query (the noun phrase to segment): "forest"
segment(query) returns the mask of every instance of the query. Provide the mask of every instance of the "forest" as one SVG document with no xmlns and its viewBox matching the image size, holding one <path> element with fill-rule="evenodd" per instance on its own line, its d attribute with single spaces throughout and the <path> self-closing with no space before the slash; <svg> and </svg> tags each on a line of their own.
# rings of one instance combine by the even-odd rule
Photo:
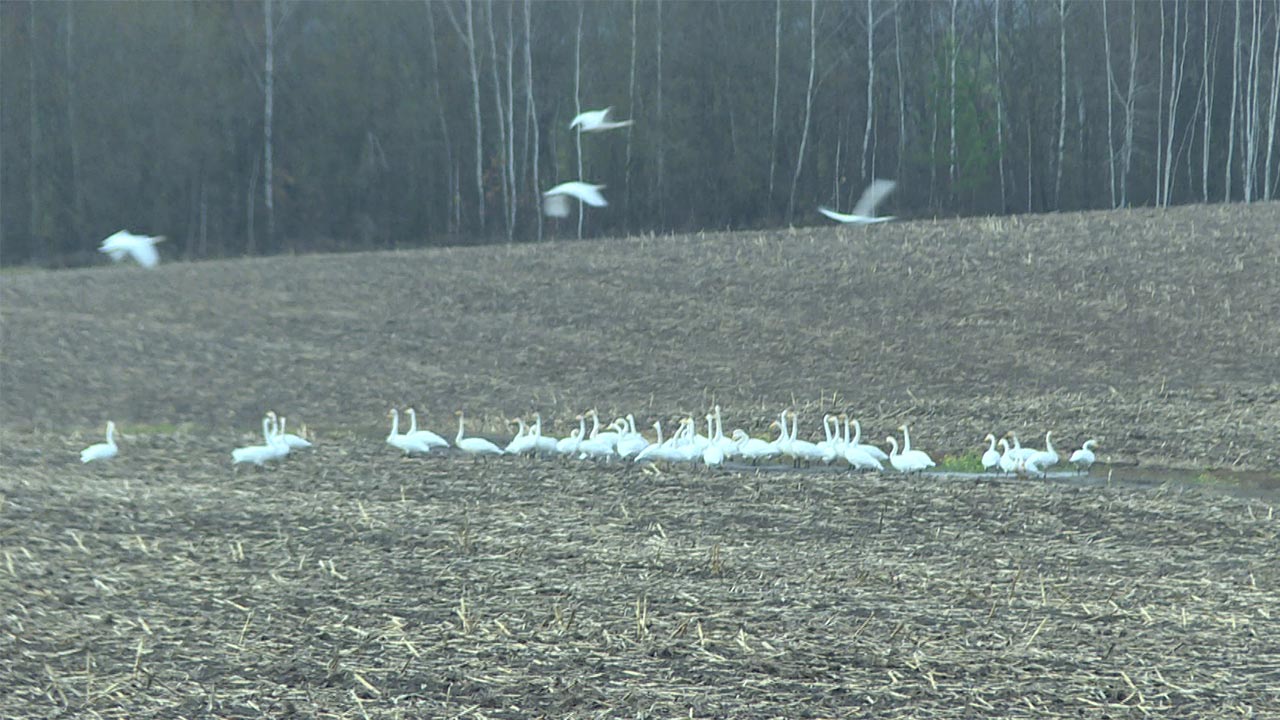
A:
<svg viewBox="0 0 1280 720">
<path fill-rule="evenodd" d="M 246 0 L 242 2 L 0 2 L 0 264 L 61 267 L 97 262 L 96 242 L 119 229 L 167 236 L 166 257 L 191 259 L 300 252 L 373 249 L 819 224 L 818 204 L 848 210 L 872 177 L 899 181 L 885 210 L 900 217 L 960 216 L 1272 199 L 1280 182 L 1280 148 L 1276 147 L 1280 76 L 1280 0 L 1040 0 L 662 2 L 404 1 L 371 3 Z M 604 185 L 609 204 L 559 221 L 539 213 L 540 192 L 574 178 Z M 568 127 L 577 112 L 608 107 L 633 126 L 580 136 Z"/>
</svg>

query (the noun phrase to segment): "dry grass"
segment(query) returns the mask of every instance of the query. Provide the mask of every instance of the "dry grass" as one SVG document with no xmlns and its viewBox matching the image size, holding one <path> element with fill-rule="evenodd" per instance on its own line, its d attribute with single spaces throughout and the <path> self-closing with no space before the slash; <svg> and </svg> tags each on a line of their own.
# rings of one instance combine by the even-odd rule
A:
<svg viewBox="0 0 1280 720">
<path fill-rule="evenodd" d="M 152 273 L 118 268 L 12 275 L 1 286 L 0 451 L 0 716 L 417 718 L 450 717 L 1266 717 L 1280 714 L 1280 571 L 1274 494 L 1246 499 L 1213 488 L 779 473 L 648 472 L 607 466 L 431 457 L 406 461 L 381 443 L 386 407 L 416 405 L 430 427 L 452 436 L 453 409 L 466 407 L 469 431 L 498 434 L 506 417 L 540 408 L 559 435 L 583 408 L 636 413 L 640 422 L 721 403 L 731 425 L 763 426 L 784 405 L 799 407 L 811 432 L 822 409 L 850 410 L 872 441 L 910 420 L 915 444 L 939 456 L 971 454 L 987 431 L 1017 430 L 1026 441 L 1051 428 L 1063 448 L 1100 436 L 1106 461 L 1274 469 L 1280 423 L 1280 206 L 1271 204 L 835 229 L 173 265 Z M 249 440 L 268 406 L 314 428 L 320 447 L 264 472 L 228 469 L 228 449 Z M 122 424 L 120 459 L 82 467 L 75 452 L 97 439 L 108 416 Z"/>
<path fill-rule="evenodd" d="M 138 442 L 125 461 L 99 467 L 4 457 L 8 468 L 0 517 L 0 595 L 9 599 L 0 636 L 0 667 L 6 680 L 0 715 L 397 717 L 454 716 L 822 717 L 871 714 L 886 717 L 1266 716 L 1280 711 L 1279 567 L 1272 561 L 1280 520 L 1270 504 L 1206 491 L 839 475 L 644 473 L 628 468 L 518 461 L 482 466 L 447 456 L 407 462 L 361 438 L 343 437 L 267 472 L 230 473 L 224 464 L 199 459 L 222 450 L 209 440 L 182 448 L 194 460 L 174 468 L 169 440 Z M 70 456 L 76 442 L 51 439 L 46 450 Z"/>
</svg>

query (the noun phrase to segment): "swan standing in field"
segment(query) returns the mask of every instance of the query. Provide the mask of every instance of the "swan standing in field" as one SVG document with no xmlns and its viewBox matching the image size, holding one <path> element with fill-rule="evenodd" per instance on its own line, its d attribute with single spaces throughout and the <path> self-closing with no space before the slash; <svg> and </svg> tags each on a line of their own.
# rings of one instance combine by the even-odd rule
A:
<svg viewBox="0 0 1280 720">
<path fill-rule="evenodd" d="M 426 442 L 427 446 L 432 447 L 448 448 L 449 444 L 446 440 L 437 434 L 428 430 L 419 430 L 417 426 L 415 409 L 411 407 L 406 410 L 410 420 L 410 427 L 406 435 L 413 438 L 417 438 Z"/>
<path fill-rule="evenodd" d="M 504 453 L 512 455 L 530 454 L 536 451 L 535 439 L 532 434 L 527 428 L 522 418 L 516 418 L 507 422 L 510 424 L 518 424 L 518 430 L 517 434 L 508 444 L 504 449 Z"/>
<path fill-rule="evenodd" d="M 626 429 L 620 437 L 616 445 L 615 450 L 622 459 L 633 459 L 646 449 L 649 445 L 647 439 L 636 431 L 633 416 L 629 414 L 626 419 Z"/>
<path fill-rule="evenodd" d="M 896 182 L 890 180 L 876 179 L 866 188 L 850 214 L 843 214 L 824 207 L 818 207 L 819 211 L 829 218 L 838 222 L 849 224 L 869 224 L 886 222 L 895 218 L 891 216 L 875 216 L 875 207 L 896 187 Z"/>
<path fill-rule="evenodd" d="M 1004 448 L 1004 452 L 1000 456 L 998 465 L 1000 470 L 1006 475 L 1015 471 L 1018 465 L 1019 460 L 1013 455 L 1012 449 L 1008 442 L 1004 437 L 999 440 L 999 445 Z"/>
<path fill-rule="evenodd" d="M 607 107 L 602 110 L 586 111 L 579 114 L 573 119 L 569 126 L 570 130 L 577 127 L 580 132 L 599 132 L 631 126 L 634 123 L 632 119 L 615 121 L 608 118 L 613 107 Z"/>
<path fill-rule="evenodd" d="M 543 211 L 546 216 L 560 218 L 567 217 L 570 212 L 569 197 L 573 197 L 586 204 L 595 207 L 604 207 L 608 204 L 600 190 L 606 186 L 592 184 L 579 181 L 570 181 L 558 185 L 543 193 Z"/>
<path fill-rule="evenodd" d="M 733 430 L 733 438 L 738 445 L 734 454 L 755 464 L 762 460 L 776 457 L 780 452 L 775 443 L 751 437 L 742 429 Z"/>
<path fill-rule="evenodd" d="M 460 409 L 457 413 L 459 424 L 458 431 L 454 443 L 457 448 L 475 457 L 495 455 L 503 455 L 503 450 L 487 439 L 476 437 L 464 437 L 464 412 Z"/>
<path fill-rule="evenodd" d="M 544 455 L 555 454 L 557 451 L 557 439 L 550 436 L 544 436 L 542 433 L 542 419 L 540 413 L 534 413 L 535 420 L 531 432 L 534 438 L 533 443 L 537 452 Z"/>
<path fill-rule="evenodd" d="M 130 256 L 143 267 L 153 268 L 159 263 L 159 257 L 155 245 L 165 240 L 164 236 L 155 236 L 135 235 L 126 230 L 121 230 L 103 240 L 98 251 L 107 254 L 116 262 L 122 260 L 126 255 Z"/>
<path fill-rule="evenodd" d="M 428 454 L 432 448 L 423 437 L 412 437 L 407 434 L 400 434 L 398 430 L 399 411 L 393 407 L 388 414 L 392 419 L 392 424 L 390 433 L 386 439 L 387 444 L 403 451 L 406 456 L 414 454 Z"/>
<path fill-rule="evenodd" d="M 87 463 L 99 460 L 106 460 L 117 456 L 118 452 L 118 447 L 114 440 L 114 436 L 115 426 L 113 421 L 108 421 L 106 428 L 106 442 L 94 444 L 82 450 L 80 454 L 81 463 Z"/>
<path fill-rule="evenodd" d="M 1036 471 L 1043 475 L 1047 475 L 1048 469 L 1059 462 L 1059 457 L 1052 445 L 1051 439 L 1052 431 L 1048 431 L 1045 436 L 1046 450 L 1033 453 L 1027 460 L 1029 466 L 1033 463 L 1036 468 Z"/>
<path fill-rule="evenodd" d="M 1077 468 L 1078 472 L 1088 473 L 1092 465 L 1097 460 L 1092 448 L 1098 443 L 1095 439 L 1090 439 L 1083 444 L 1082 448 L 1073 452 L 1068 461 Z"/>
<path fill-rule="evenodd" d="M 270 421 L 270 433 L 267 439 L 267 446 L 271 448 L 271 455 L 268 459 L 280 460 L 287 456 L 291 451 L 289 444 L 284 440 L 278 417 L 273 411 L 269 411 L 267 415 Z"/>
<path fill-rule="evenodd" d="M 892 446 L 889 455 L 891 466 L 902 473 L 920 472 L 936 465 L 924 451 L 914 450 L 909 450 L 899 453 L 896 438 L 890 436 L 885 439 Z"/>
<path fill-rule="evenodd" d="M 859 420 L 854 419 L 852 423 L 854 430 L 854 435 L 852 444 L 866 453 L 881 463 L 888 461 L 889 457 L 883 450 L 873 445 L 860 443 L 861 431 Z"/>
<path fill-rule="evenodd" d="M 999 467 L 1001 460 L 1001 453 L 996 450 L 996 439 L 994 435 L 989 433 L 984 439 L 990 441 L 990 447 L 984 453 L 981 460 L 984 471 L 988 471 L 993 469 Z"/>
<path fill-rule="evenodd" d="M 1011 431 L 1009 435 L 1012 439 L 1012 446 L 1009 452 L 1015 460 L 1023 460 L 1028 459 L 1034 455 L 1037 451 L 1033 448 L 1027 447 L 1022 447 L 1016 433 Z"/>
<path fill-rule="evenodd" d="M 272 434 L 270 427 L 270 419 L 267 415 L 262 418 L 262 428 L 265 444 L 246 446 L 234 449 L 232 453 L 233 465 L 245 463 L 252 463 L 261 468 L 267 460 L 278 459 L 278 451 L 271 443 Z"/>
<path fill-rule="evenodd" d="M 287 418 L 282 416 L 279 419 L 279 438 L 283 442 L 291 449 L 304 449 L 313 447 L 313 444 L 303 437 L 290 433 L 286 432 L 287 422 Z"/>
</svg>

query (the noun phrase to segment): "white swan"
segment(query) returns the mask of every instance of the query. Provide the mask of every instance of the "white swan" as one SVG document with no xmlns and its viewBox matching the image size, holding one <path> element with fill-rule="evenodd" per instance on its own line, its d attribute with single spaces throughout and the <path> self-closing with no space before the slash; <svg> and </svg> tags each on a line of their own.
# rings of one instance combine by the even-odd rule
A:
<svg viewBox="0 0 1280 720">
<path fill-rule="evenodd" d="M 873 445 L 860 443 L 861 431 L 859 420 L 852 420 L 854 431 L 854 436 L 852 440 L 852 444 L 882 463 L 888 461 L 889 457 L 883 450 Z"/>
<path fill-rule="evenodd" d="M 113 421 L 108 421 L 106 428 L 106 442 L 94 444 L 82 450 L 80 456 L 82 463 L 87 463 L 99 460 L 106 460 L 117 456 L 118 452 L 118 447 L 114 440 L 115 425 Z"/>
<path fill-rule="evenodd" d="M 98 251 L 107 254 L 116 262 L 120 261 L 127 255 L 132 256 L 134 260 L 144 267 L 153 268 L 159 263 L 159 257 L 155 245 L 165 240 L 164 236 L 155 236 L 135 235 L 126 230 L 121 230 L 103 240 Z"/>
<path fill-rule="evenodd" d="M 560 439 L 557 443 L 555 453 L 562 455 L 572 455 L 576 452 L 581 441 L 586 433 L 584 415 L 577 415 L 575 419 L 579 420 L 580 425 L 578 429 L 572 432 L 567 437 Z"/>
<path fill-rule="evenodd" d="M 428 454 L 432 448 L 422 437 L 412 437 L 398 432 L 398 426 L 399 414 L 398 409 L 393 408 L 388 414 L 393 419 L 390 433 L 386 439 L 387 444 L 403 451 L 406 456 L 416 453 L 421 454 Z"/>
<path fill-rule="evenodd" d="M 635 455 L 633 462 L 638 463 L 644 461 L 653 462 L 663 459 L 660 457 L 664 444 L 661 422 L 656 420 L 653 425 L 655 430 L 657 439 L 654 443 L 648 444 Z"/>
<path fill-rule="evenodd" d="M 570 212 L 570 204 L 568 198 L 573 197 L 586 204 L 595 207 L 604 207 L 608 204 L 600 190 L 606 186 L 592 184 L 579 181 L 570 181 L 558 185 L 543 193 L 543 211 L 545 215 L 552 217 L 567 217 Z"/>
<path fill-rule="evenodd" d="M 540 413 L 535 413 L 535 421 L 531 432 L 534 438 L 534 445 L 538 453 L 545 454 L 552 454 L 556 453 L 558 440 L 550 436 L 544 436 L 541 431 L 542 425 L 542 419 Z"/>
<path fill-rule="evenodd" d="M 999 467 L 1002 472 L 1006 474 L 1014 472 L 1018 465 L 1019 460 L 1013 454 L 1012 449 L 1008 442 L 1004 437 L 999 440 L 999 445 L 1004 448 L 1004 452 L 1000 455 L 999 462 Z"/>
<path fill-rule="evenodd" d="M 896 182 L 890 180 L 876 179 L 866 188 L 850 214 L 843 214 L 824 207 L 819 207 L 819 211 L 830 219 L 843 223 L 864 224 L 880 223 L 895 219 L 891 216 L 875 216 L 875 207 L 896 187 Z"/>
<path fill-rule="evenodd" d="M 792 421 L 790 427 L 791 437 L 789 445 L 789 454 L 794 458 L 807 462 L 824 461 L 826 454 L 818 445 L 810 441 L 797 439 L 798 424 L 798 415 L 794 412 L 789 412 Z"/>
<path fill-rule="evenodd" d="M 270 422 L 270 434 L 267 436 L 266 443 L 272 450 L 272 456 L 268 459 L 278 460 L 282 459 L 290 453 L 291 449 L 287 442 L 284 440 L 281 428 L 279 424 L 279 417 L 272 411 L 268 411 L 267 415 Z"/>
<path fill-rule="evenodd" d="M 775 442 L 771 442 L 751 437 L 742 429 L 733 430 L 733 437 L 737 443 L 735 454 L 739 457 L 750 461 L 754 464 L 761 460 L 770 459 L 781 453 Z M 772 424 L 776 426 L 777 422 Z"/>
<path fill-rule="evenodd" d="M 1047 475 L 1048 469 L 1059 462 L 1059 456 L 1053 447 L 1051 441 L 1052 431 L 1048 431 L 1045 436 L 1046 448 L 1044 451 L 1035 452 L 1031 457 L 1027 458 L 1028 467 L 1033 463 L 1036 468 L 1035 472 L 1038 472 L 1043 475 Z"/>
<path fill-rule="evenodd" d="M 449 444 L 444 438 L 433 432 L 425 429 L 421 430 L 417 429 L 416 414 L 415 408 L 410 407 L 406 411 L 410 419 L 410 427 L 405 435 L 424 440 L 429 447 L 449 448 Z"/>
<path fill-rule="evenodd" d="M 633 124 L 632 119 L 616 121 L 610 120 L 608 116 L 613 107 L 608 107 L 602 110 L 588 111 L 578 114 L 569 125 L 570 130 L 578 126 L 579 132 L 598 132 L 627 127 Z"/>
<path fill-rule="evenodd" d="M 287 422 L 287 418 L 281 416 L 279 419 L 279 438 L 291 449 L 304 449 L 313 447 L 313 444 L 303 437 L 290 433 L 286 432 Z"/>
<path fill-rule="evenodd" d="M 936 465 L 924 451 L 914 450 L 899 453 L 897 442 L 892 435 L 885 439 L 892 446 L 889 455 L 891 465 L 897 470 L 902 473 L 920 472 L 929 467 Z"/>
<path fill-rule="evenodd" d="M 984 439 L 990 441 L 990 447 L 984 453 L 981 460 L 984 472 L 999 467 L 1001 460 L 1001 453 L 996 450 L 996 439 L 994 435 L 989 433 Z"/>
<path fill-rule="evenodd" d="M 623 432 L 616 445 L 615 450 L 622 459 L 633 459 L 646 449 L 649 445 L 647 439 L 635 430 L 634 417 L 629 414 L 626 419 L 628 428 Z"/>
<path fill-rule="evenodd" d="M 1010 452 L 1015 460 L 1024 460 L 1030 458 L 1037 452 L 1034 448 L 1022 447 L 1016 433 L 1011 431 L 1009 434 L 1012 439 L 1012 445 Z"/>
<path fill-rule="evenodd" d="M 233 465 L 244 463 L 252 463 L 260 467 L 267 461 L 278 458 L 277 449 L 271 443 L 270 417 L 264 416 L 262 420 L 262 429 L 264 437 L 264 444 L 240 447 L 232 451 Z"/>
<path fill-rule="evenodd" d="M 476 437 L 464 437 L 464 412 L 460 409 L 457 413 L 459 424 L 458 431 L 454 444 L 457 448 L 475 457 L 495 455 L 503 455 L 503 450 L 487 439 Z"/>
<path fill-rule="evenodd" d="M 515 455 L 532 453 L 536 451 L 535 439 L 531 432 L 527 428 L 522 418 L 517 418 L 509 421 L 509 424 L 518 424 L 518 430 L 517 434 L 504 449 L 504 453 Z"/>
<path fill-rule="evenodd" d="M 722 467 L 726 459 L 725 454 L 719 445 L 713 442 L 707 445 L 702 452 L 702 460 L 705 466 L 709 468 L 718 468 Z"/>
<path fill-rule="evenodd" d="M 1081 449 L 1077 450 L 1070 456 L 1069 461 L 1072 464 L 1081 472 L 1087 473 L 1096 459 L 1095 453 L 1093 452 L 1092 447 L 1097 444 L 1097 440 L 1091 439 L 1085 442 Z"/>
</svg>

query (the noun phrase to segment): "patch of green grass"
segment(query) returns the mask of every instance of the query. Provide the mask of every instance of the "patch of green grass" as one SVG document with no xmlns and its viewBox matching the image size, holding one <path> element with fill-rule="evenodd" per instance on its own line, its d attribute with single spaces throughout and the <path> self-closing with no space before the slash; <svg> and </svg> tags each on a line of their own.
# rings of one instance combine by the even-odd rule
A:
<svg viewBox="0 0 1280 720">
<path fill-rule="evenodd" d="M 960 455 L 950 455 L 944 456 L 939 464 L 938 469 L 943 471 L 958 472 L 974 472 L 979 473 L 983 471 L 981 453 L 973 451 Z"/>
</svg>

